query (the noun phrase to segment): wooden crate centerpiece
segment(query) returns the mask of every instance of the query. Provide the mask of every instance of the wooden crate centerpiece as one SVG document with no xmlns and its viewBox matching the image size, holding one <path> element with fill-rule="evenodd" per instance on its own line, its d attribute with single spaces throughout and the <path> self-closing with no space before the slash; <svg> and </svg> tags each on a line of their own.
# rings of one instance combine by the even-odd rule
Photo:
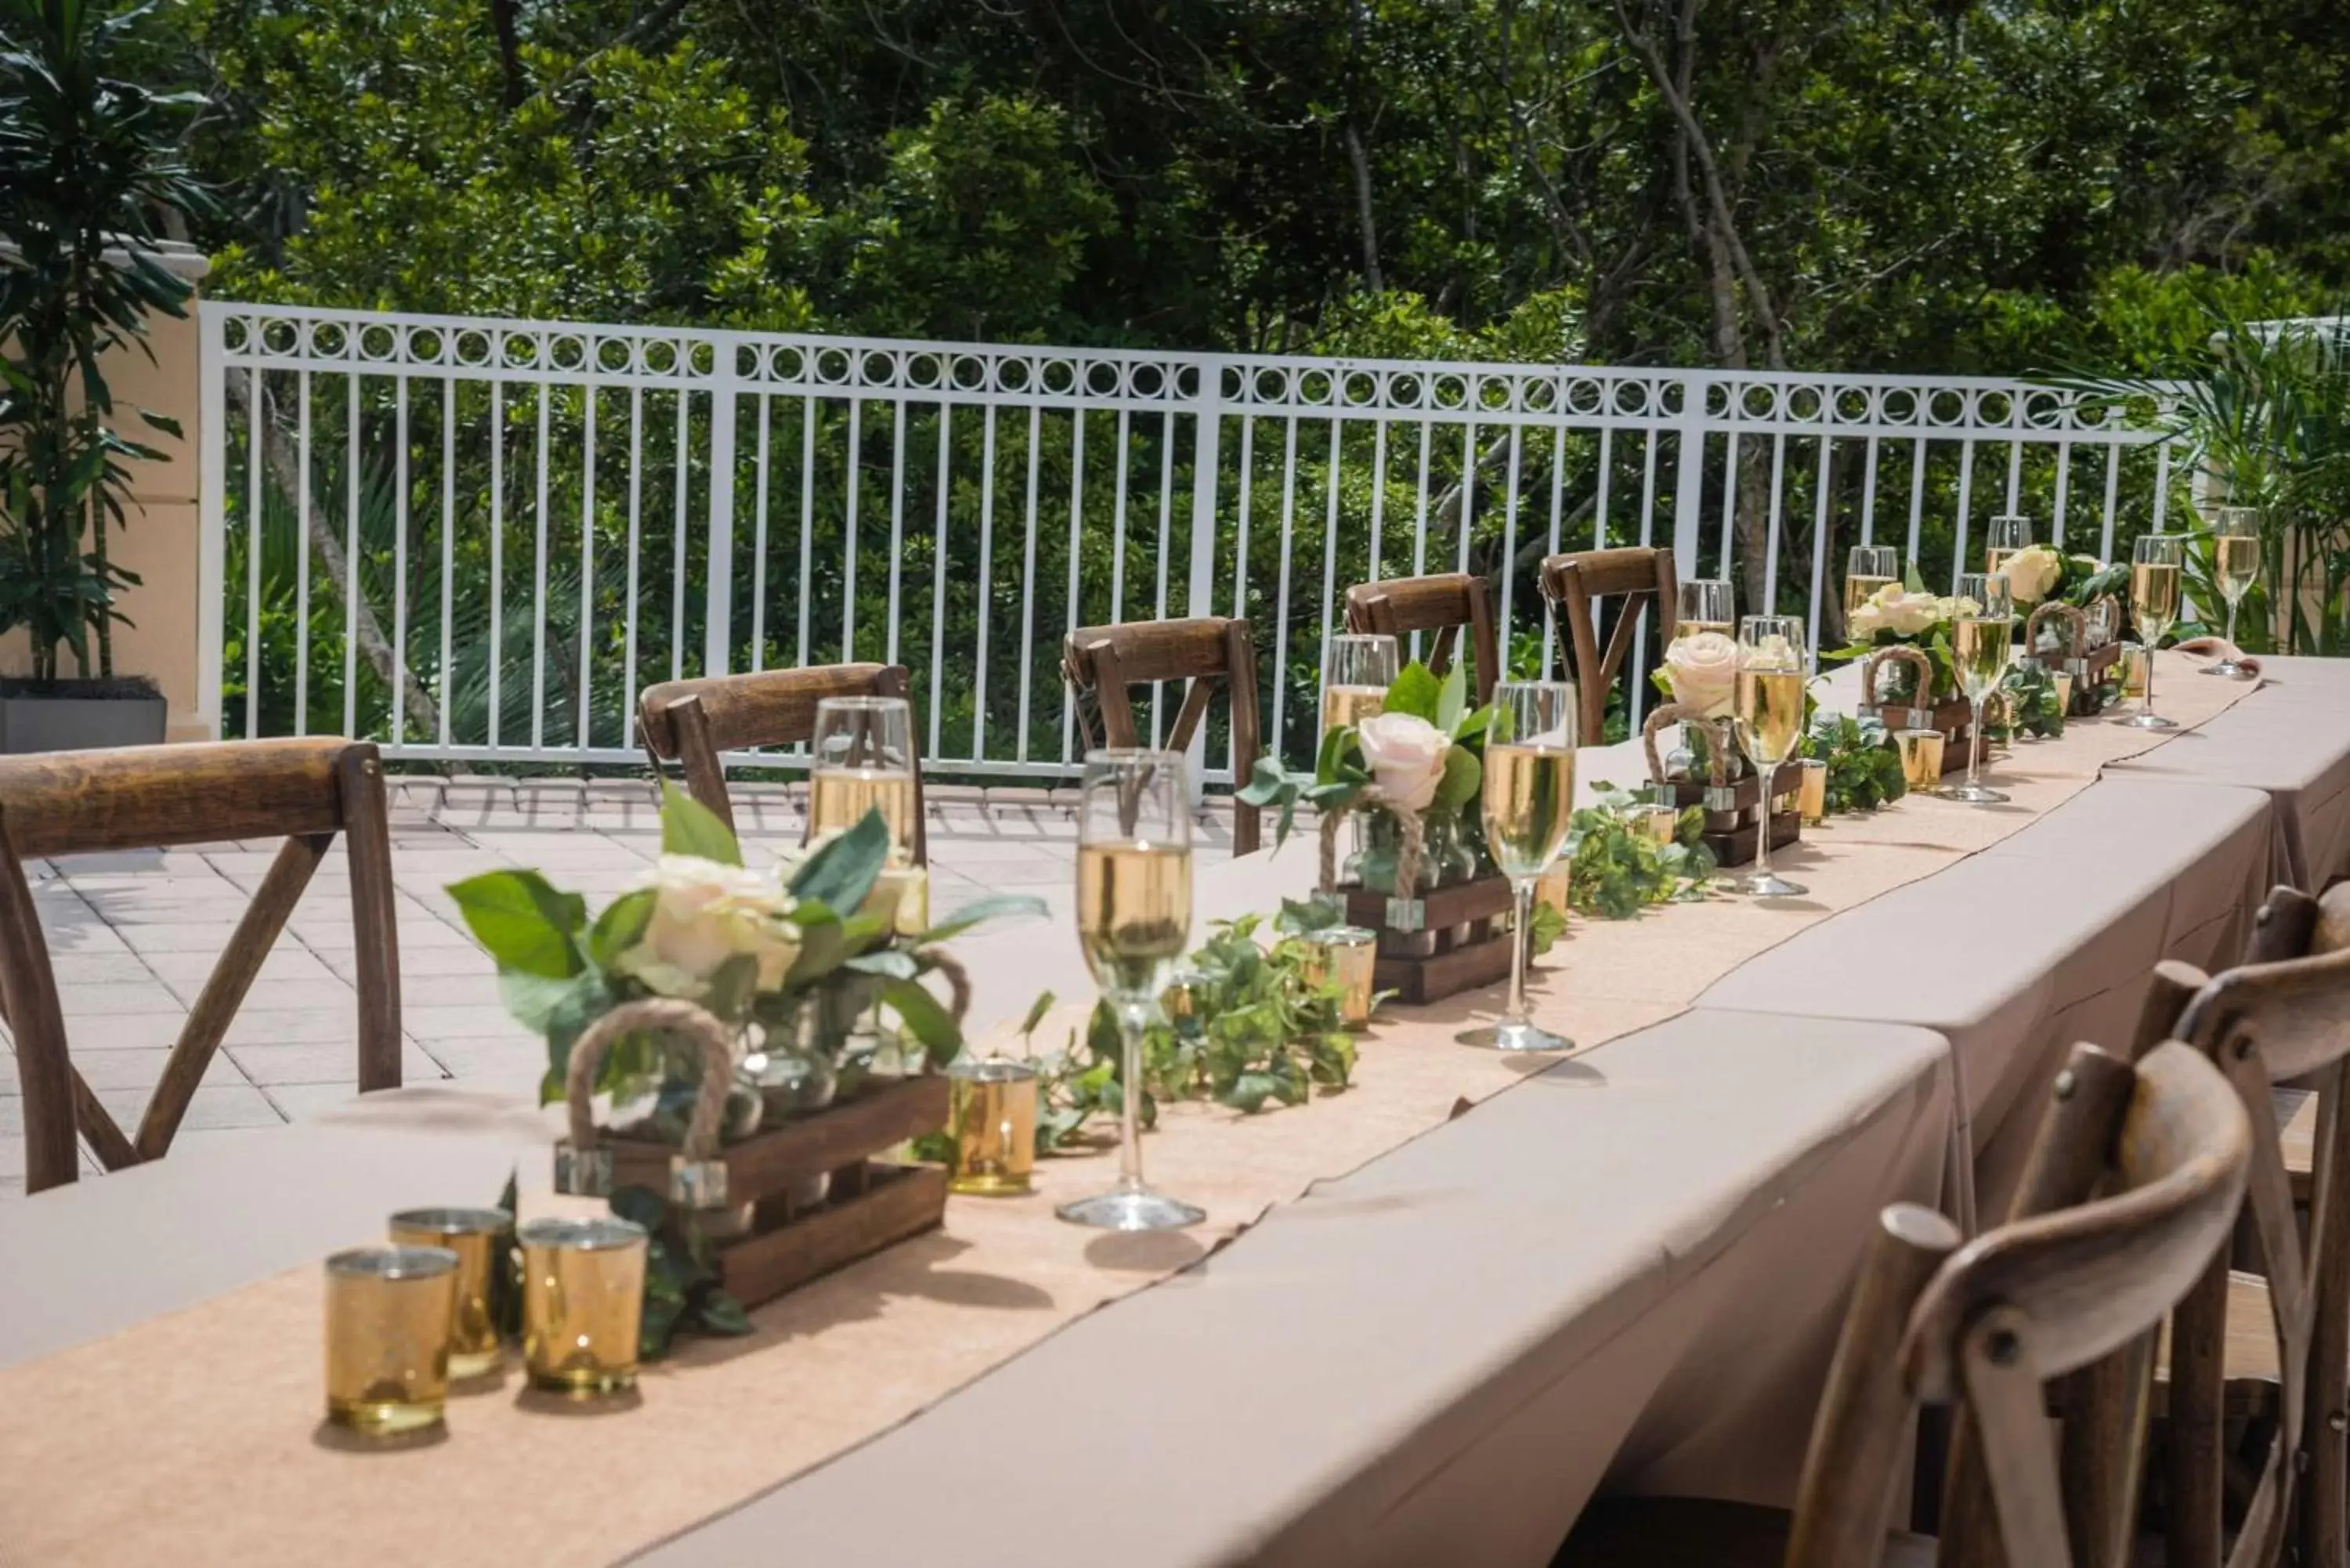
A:
<svg viewBox="0 0 2350 1568">
<path fill-rule="evenodd" d="M 1947 697 L 1920 707 L 1915 694 L 1932 691 L 1933 663 L 1923 650 L 1908 645 L 1893 645 L 1876 651 L 1863 664 L 1861 715 L 1877 717 L 1889 732 L 1929 728 L 1943 735 L 1942 774 L 1963 773 L 1968 765 L 1969 747 L 1975 748 L 1980 756 L 1988 756 L 1988 737 L 1974 727 L 1972 704 L 1962 695 Z M 1910 700 L 1880 701 L 1877 691 L 1879 670 L 1885 664 L 1897 662 L 1909 665 L 1913 671 Z"/>
<path fill-rule="evenodd" d="M 567 1073 L 569 1133 L 556 1148 L 556 1182 L 559 1190 L 605 1196 L 628 1185 L 646 1187 L 687 1212 L 688 1221 L 709 1244 L 722 1286 L 746 1306 L 760 1304 L 832 1271 L 941 1224 L 949 1177 L 941 1167 L 897 1165 L 875 1158 L 911 1138 L 943 1129 L 949 1118 L 949 1085 L 943 1076 L 927 1073 L 893 1079 L 876 1078 L 836 1101 L 722 1143 L 729 1091 L 735 1079 L 731 1040 L 723 1023 L 693 1002 L 650 997 L 622 1004 L 604 1015 L 574 1044 Z M 640 1031 L 691 1044 L 703 1061 L 701 1083 L 681 1145 L 671 1145 L 642 1128 L 602 1132 L 594 1126 L 591 1099 L 602 1057 L 616 1041 Z"/>
<path fill-rule="evenodd" d="M 1651 712 L 1643 726 L 1643 744 L 1652 784 L 1670 787 L 1677 807 L 1700 806 L 1704 813 L 1702 840 L 1721 867 L 1751 864 L 1755 858 L 1764 824 L 1761 777 L 1740 759 L 1730 719 L 1706 719 L 1680 704 L 1666 703 Z M 1706 737 L 1705 777 L 1697 779 L 1685 773 L 1669 775 L 1656 741 L 1661 730 L 1676 722 L 1697 728 Z M 1783 764 L 1778 774 L 1786 786 L 1771 804 L 1768 818 L 1771 848 L 1774 851 L 1800 840 L 1802 824 L 1798 803 L 1801 771 Z"/>
<path fill-rule="evenodd" d="M 1424 826 L 1418 814 L 1389 808 L 1373 789 L 1366 789 L 1356 798 L 1353 812 L 1382 812 L 1397 824 L 1400 841 L 1392 891 L 1338 882 L 1336 844 L 1345 812 L 1328 812 L 1321 822 L 1321 888 L 1325 894 L 1342 898 L 1348 923 L 1372 930 L 1377 936 L 1373 983 L 1376 990 L 1394 992 L 1399 1002 L 1423 1004 L 1506 979 L 1510 971 L 1513 937 L 1507 922 L 1514 903 L 1509 878 L 1494 872 L 1442 887 L 1422 888 L 1429 871 Z"/>
<path fill-rule="evenodd" d="M 2088 645 L 2087 617 L 2081 608 L 2054 599 L 2036 607 L 2025 622 L 2024 653 L 2052 673 L 2072 677 L 2067 716 L 2091 716 L 2100 711 L 2095 691 L 2109 680 L 2119 681 L 2116 669 L 2123 650 L 2117 639 L 2110 638 L 2094 649 Z M 2053 648 L 2041 648 L 2041 626 L 2053 618 L 2065 628 Z M 2117 606 L 2109 596 L 2101 596 L 2110 607 L 2106 625 L 2117 624 Z"/>
</svg>

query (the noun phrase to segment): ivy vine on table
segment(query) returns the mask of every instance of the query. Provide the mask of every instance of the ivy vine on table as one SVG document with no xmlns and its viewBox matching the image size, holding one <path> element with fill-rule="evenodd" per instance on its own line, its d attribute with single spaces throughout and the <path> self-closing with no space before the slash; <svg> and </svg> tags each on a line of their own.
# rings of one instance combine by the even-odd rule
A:
<svg viewBox="0 0 2350 1568">
<path fill-rule="evenodd" d="M 1825 809 L 1829 815 L 1870 811 L 1902 797 L 1908 792 L 1899 754 L 1882 722 L 1835 713 L 1816 715 L 1803 742 L 1801 756 L 1827 763 Z"/>
</svg>

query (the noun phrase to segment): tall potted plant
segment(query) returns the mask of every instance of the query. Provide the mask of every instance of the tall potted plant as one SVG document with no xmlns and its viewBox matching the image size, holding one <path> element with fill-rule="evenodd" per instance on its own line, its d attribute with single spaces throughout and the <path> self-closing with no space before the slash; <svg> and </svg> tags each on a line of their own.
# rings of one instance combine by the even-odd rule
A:
<svg viewBox="0 0 2350 1568">
<path fill-rule="evenodd" d="M 119 592 L 139 580 L 109 556 L 109 531 L 124 525 L 133 463 L 164 455 L 124 429 L 128 413 L 143 428 L 178 437 L 178 424 L 156 413 L 118 409 L 106 378 L 107 358 L 134 345 L 147 353 L 145 318 L 153 312 L 183 317 L 192 286 L 158 260 L 161 214 L 207 211 L 210 202 L 178 150 L 179 129 L 200 95 L 155 92 L 121 74 L 155 5 L 122 8 L 88 0 L 0 0 L 0 632 L 24 628 L 30 646 L 30 671 L 0 683 L 0 751 L 161 741 L 166 704 L 151 680 L 117 678 L 112 641 Z"/>
</svg>

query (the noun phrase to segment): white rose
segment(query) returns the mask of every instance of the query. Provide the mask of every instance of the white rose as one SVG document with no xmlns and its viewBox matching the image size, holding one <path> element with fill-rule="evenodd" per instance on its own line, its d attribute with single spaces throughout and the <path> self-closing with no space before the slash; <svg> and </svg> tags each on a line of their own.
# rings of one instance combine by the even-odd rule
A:
<svg viewBox="0 0 2350 1568">
<path fill-rule="evenodd" d="M 1922 634 L 1945 617 L 1944 601 L 1929 593 L 1912 592 L 1898 584 L 1892 584 L 1879 590 L 1869 601 L 1876 608 L 1884 627 L 1900 636 L 1908 637 Z"/>
<path fill-rule="evenodd" d="M 1872 597 L 1856 607 L 1847 618 L 1846 630 L 1849 639 L 1857 642 L 1869 642 L 1885 625 L 1884 615 Z"/>
<path fill-rule="evenodd" d="M 1707 631 L 1679 639 L 1669 645 L 1665 657 L 1665 668 L 1675 702 L 1705 718 L 1727 717 L 1732 707 L 1738 657 L 1736 641 L 1724 633 Z"/>
<path fill-rule="evenodd" d="M 2007 578 L 2012 599 L 2018 604 L 2037 604 L 2045 597 L 2061 573 L 2062 562 L 2056 552 L 2045 545 L 2033 545 L 2008 557 L 2002 569 Z"/>
<path fill-rule="evenodd" d="M 656 891 L 653 912 L 639 940 L 615 961 L 615 966 L 660 994 L 690 998 L 703 996 L 715 971 L 737 954 L 751 954 L 757 961 L 757 986 L 764 991 L 778 987 L 798 954 L 795 934 L 786 919 L 791 906 L 775 883 L 761 874 L 691 856 L 663 855 L 639 884 Z"/>
<path fill-rule="evenodd" d="M 1359 722 L 1356 728 L 1358 742 L 1380 794 L 1393 807 L 1416 813 L 1425 810 L 1432 802 L 1444 771 L 1451 737 L 1425 720 L 1406 713 L 1383 713 Z"/>
<path fill-rule="evenodd" d="M 1802 661 L 1789 639 L 1783 636 L 1773 635 L 1740 650 L 1740 668 L 1766 671 L 1781 671 L 1802 668 Z"/>
</svg>

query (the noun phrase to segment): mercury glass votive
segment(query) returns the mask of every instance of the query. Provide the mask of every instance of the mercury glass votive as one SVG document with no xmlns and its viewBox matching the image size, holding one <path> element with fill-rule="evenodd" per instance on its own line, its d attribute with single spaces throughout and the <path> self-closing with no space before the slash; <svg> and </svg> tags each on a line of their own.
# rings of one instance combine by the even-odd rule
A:
<svg viewBox="0 0 2350 1568">
<path fill-rule="evenodd" d="M 1674 785 L 1669 782 L 1651 784 L 1643 798 L 1644 808 L 1638 821 L 1638 829 L 1660 847 L 1670 845 L 1677 840 L 1680 811 Z"/>
<path fill-rule="evenodd" d="M 1305 970 L 1308 980 L 1336 983 L 1340 989 L 1340 1020 L 1350 1026 L 1367 1023 L 1371 1014 L 1377 948 L 1377 933 L 1362 928 L 1338 927 L 1321 930 L 1305 939 L 1308 955 Z"/>
<path fill-rule="evenodd" d="M 390 1240 L 398 1246 L 445 1248 L 459 1260 L 449 1346 L 449 1376 L 462 1381 L 495 1371 L 502 1358 L 495 1293 L 496 1263 L 500 1250 L 510 1246 L 513 1216 L 503 1209 L 432 1208 L 396 1212 L 389 1222 Z"/>
<path fill-rule="evenodd" d="M 1572 863 L 1564 858 L 1555 861 L 1537 878 L 1534 893 L 1535 902 L 1551 908 L 1562 917 L 1571 916 Z"/>
<path fill-rule="evenodd" d="M 1929 728 L 1912 728 L 1894 732 L 1894 738 L 1901 760 L 1906 787 L 1912 792 L 1929 791 L 1939 787 L 1943 770 L 1945 738 L 1939 731 Z"/>
<path fill-rule="evenodd" d="M 1828 766 L 1825 761 L 1818 759 L 1802 759 L 1799 763 L 1800 771 L 1797 802 L 1802 822 L 1806 826 L 1819 826 L 1826 814 L 1826 789 Z"/>
<path fill-rule="evenodd" d="M 577 1399 L 588 1399 L 626 1391 L 636 1383 L 649 1233 L 642 1227 L 615 1217 L 540 1219 L 519 1228 L 525 1366 L 532 1385 Z"/>
<path fill-rule="evenodd" d="M 2053 676 L 2060 713 L 2070 715 L 2074 689 L 2074 675 L 2069 671 L 2057 671 Z"/>
<path fill-rule="evenodd" d="M 327 1259 L 325 1350 L 327 1420 L 369 1437 L 394 1438 L 439 1426 L 442 1422 L 449 1372 L 449 1348 L 460 1267 L 457 1253 L 441 1247 L 377 1246 L 339 1251 Z"/>
<path fill-rule="evenodd" d="M 2134 642 L 2124 642 L 2120 657 L 2121 695 L 2125 698 L 2143 698 L 2145 694 L 2147 663 L 2147 651 L 2143 645 Z"/>
<path fill-rule="evenodd" d="M 954 1154 L 950 1177 L 951 1190 L 961 1195 L 1009 1196 L 1027 1193 L 1033 1187 L 1038 1099 L 1037 1068 L 1032 1062 L 1000 1056 L 957 1060 L 946 1068 L 951 1096 L 950 1127 L 954 1137 Z"/>
</svg>

